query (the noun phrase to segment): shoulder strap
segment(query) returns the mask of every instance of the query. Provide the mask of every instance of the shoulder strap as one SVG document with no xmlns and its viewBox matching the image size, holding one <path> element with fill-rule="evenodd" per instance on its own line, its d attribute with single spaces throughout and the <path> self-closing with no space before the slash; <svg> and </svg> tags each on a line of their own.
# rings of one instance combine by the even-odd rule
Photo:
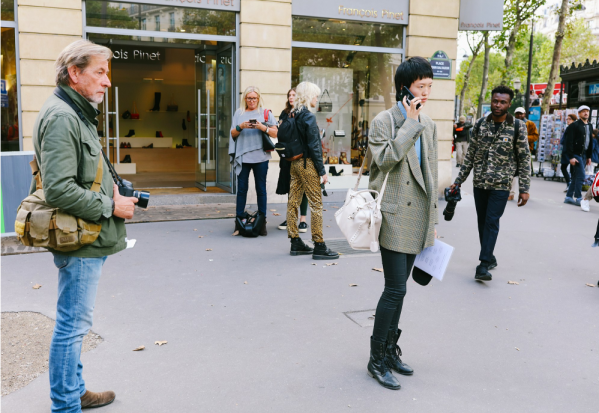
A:
<svg viewBox="0 0 599 413">
<path fill-rule="evenodd" d="M 81 110 L 64 91 L 60 87 L 56 87 L 54 91 L 55 95 L 66 103 L 77 115 L 84 123 L 89 123 L 83 114 Z M 103 161 L 102 157 L 99 157 L 96 175 L 93 183 L 90 189 L 93 192 L 100 192 L 103 175 Z M 38 174 L 40 176 L 39 181 L 41 187 L 41 174 L 38 173 L 36 176 L 36 182 Z"/>
<path fill-rule="evenodd" d="M 268 122 L 269 116 L 269 112 L 272 112 L 268 109 L 264 109 L 264 122 Z"/>
<path fill-rule="evenodd" d="M 476 129 L 476 135 L 478 136 L 480 133 L 480 128 L 482 123 L 484 119 L 484 117 L 483 117 L 477 121 L 475 129 Z"/>
</svg>

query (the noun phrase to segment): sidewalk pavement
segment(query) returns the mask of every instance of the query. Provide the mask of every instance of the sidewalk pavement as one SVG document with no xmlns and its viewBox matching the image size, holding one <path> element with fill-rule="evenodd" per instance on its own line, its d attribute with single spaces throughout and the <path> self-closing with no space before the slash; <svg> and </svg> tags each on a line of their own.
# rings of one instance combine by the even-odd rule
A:
<svg viewBox="0 0 599 413">
<path fill-rule="evenodd" d="M 373 313 L 383 288 L 383 274 L 371 269 L 381 267 L 379 254 L 349 254 L 334 262 L 312 261 L 311 257 L 290 257 L 286 233 L 275 228 L 284 218 L 285 205 L 268 205 L 282 216 L 268 215 L 268 236 L 255 239 L 232 237 L 233 219 L 169 222 L 128 225 L 129 238 L 137 239 L 137 246 L 107 259 L 96 302 L 93 330 L 105 340 L 95 349 L 82 355 L 86 383 L 91 391 L 115 390 L 117 401 L 99 411 L 104 413 L 187 412 L 346 412 L 403 411 L 413 413 L 597 412 L 599 329 L 596 319 L 599 302 L 599 288 L 586 286 L 597 285 L 599 250 L 590 248 L 599 213 L 599 204 L 592 205 L 590 214 L 563 203 L 563 184 L 533 178 L 531 200 L 523 209 L 510 202 L 503 217 L 496 253 L 499 264 L 490 282 L 477 282 L 473 279 L 479 248 L 471 180 L 463 187 L 465 195 L 452 222 L 439 221 L 438 231 L 443 240 L 456 248 L 445 280 L 422 287 L 410 280 L 401 321 L 403 360 L 415 369 L 414 377 L 400 377 L 401 391 L 385 390 L 366 374 Z M 57 272 L 48 253 L 2 257 L 2 311 L 37 311 L 55 319 Z M 2 398 L 2 413 L 49 412 L 49 388 L 47 371 L 26 387 Z M 343 238 L 334 221 L 334 204 L 325 206 L 325 239 Z M 138 352 L 131 351 L 142 344 L 147 348 Z M 168 341 L 167 345 L 157 346 L 154 341 Z M 30 283 L 43 285 L 34 291 Z"/>
</svg>

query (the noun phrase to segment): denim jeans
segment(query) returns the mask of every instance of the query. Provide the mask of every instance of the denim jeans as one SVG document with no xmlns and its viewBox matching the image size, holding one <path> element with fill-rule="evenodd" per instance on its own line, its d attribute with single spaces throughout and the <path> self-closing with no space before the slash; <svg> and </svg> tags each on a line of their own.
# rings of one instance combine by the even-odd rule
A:
<svg viewBox="0 0 599 413">
<path fill-rule="evenodd" d="M 582 186 L 585 176 L 585 162 L 582 157 L 583 156 L 574 155 L 574 157 L 578 162 L 574 166 L 570 165 L 571 176 L 571 180 L 566 197 L 572 197 L 575 199 L 580 199 L 582 196 Z"/>
<path fill-rule="evenodd" d="M 372 338 L 376 341 L 381 342 L 386 342 L 389 332 L 397 330 L 400 317 L 407 288 L 407 281 L 412 270 L 416 255 L 397 252 L 380 247 L 385 281 L 384 289 L 377 306 Z"/>
<path fill-rule="evenodd" d="M 49 372 L 52 406 L 52 412 L 81 412 L 80 399 L 86 392 L 85 383 L 82 377 L 82 364 L 80 358 L 83 337 L 89 332 L 92 325 L 93 313 L 98 285 L 101 274 L 101 270 L 106 258 L 83 258 L 54 254 L 54 262 L 59 270 L 58 295 L 57 305 L 56 322 L 50 347 L 49 364 Z"/>
<path fill-rule="evenodd" d="M 509 195 L 509 191 L 501 190 L 488 190 L 475 187 L 473 191 L 478 222 L 478 228 L 481 251 L 479 257 L 479 261 L 492 262 L 494 255 L 493 255 L 499 232 L 499 221 L 505 210 Z"/>
<path fill-rule="evenodd" d="M 247 198 L 247 194 L 249 186 L 249 177 L 250 171 L 253 171 L 257 196 L 258 207 L 258 211 L 266 215 L 267 203 L 267 195 L 266 184 L 269 161 L 258 163 L 242 163 L 242 169 L 238 177 L 237 201 L 236 210 L 237 216 L 241 216 L 244 214 Z"/>
</svg>

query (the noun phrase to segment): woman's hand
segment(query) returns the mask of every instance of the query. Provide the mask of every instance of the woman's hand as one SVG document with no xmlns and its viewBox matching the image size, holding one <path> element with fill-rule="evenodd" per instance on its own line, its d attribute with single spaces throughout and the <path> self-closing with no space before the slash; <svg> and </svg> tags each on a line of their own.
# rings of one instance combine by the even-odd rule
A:
<svg viewBox="0 0 599 413">
<path fill-rule="evenodd" d="M 412 99 L 410 105 L 407 104 L 407 96 L 404 96 L 402 103 L 407 113 L 407 117 L 418 121 L 419 115 L 423 107 L 424 106 L 420 105 L 420 108 L 416 109 L 416 108 L 421 101 L 421 98 L 416 98 Z"/>
<path fill-rule="evenodd" d="M 248 121 L 244 122 L 242 122 L 239 126 L 242 130 L 245 129 L 252 129 L 253 127 L 252 123 L 251 123 Z"/>
</svg>

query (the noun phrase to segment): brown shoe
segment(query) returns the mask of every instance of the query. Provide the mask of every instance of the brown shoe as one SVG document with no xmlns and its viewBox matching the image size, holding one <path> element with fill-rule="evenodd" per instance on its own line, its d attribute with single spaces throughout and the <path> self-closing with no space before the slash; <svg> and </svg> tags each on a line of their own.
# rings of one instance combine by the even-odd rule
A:
<svg viewBox="0 0 599 413">
<path fill-rule="evenodd" d="M 514 195 L 509 195 L 508 200 L 509 201 L 513 201 L 514 199 Z"/>
<path fill-rule="evenodd" d="M 105 406 L 111 403 L 115 400 L 115 393 L 112 391 L 107 391 L 99 393 L 95 393 L 88 390 L 81 398 L 81 408 L 95 408 Z"/>
</svg>

